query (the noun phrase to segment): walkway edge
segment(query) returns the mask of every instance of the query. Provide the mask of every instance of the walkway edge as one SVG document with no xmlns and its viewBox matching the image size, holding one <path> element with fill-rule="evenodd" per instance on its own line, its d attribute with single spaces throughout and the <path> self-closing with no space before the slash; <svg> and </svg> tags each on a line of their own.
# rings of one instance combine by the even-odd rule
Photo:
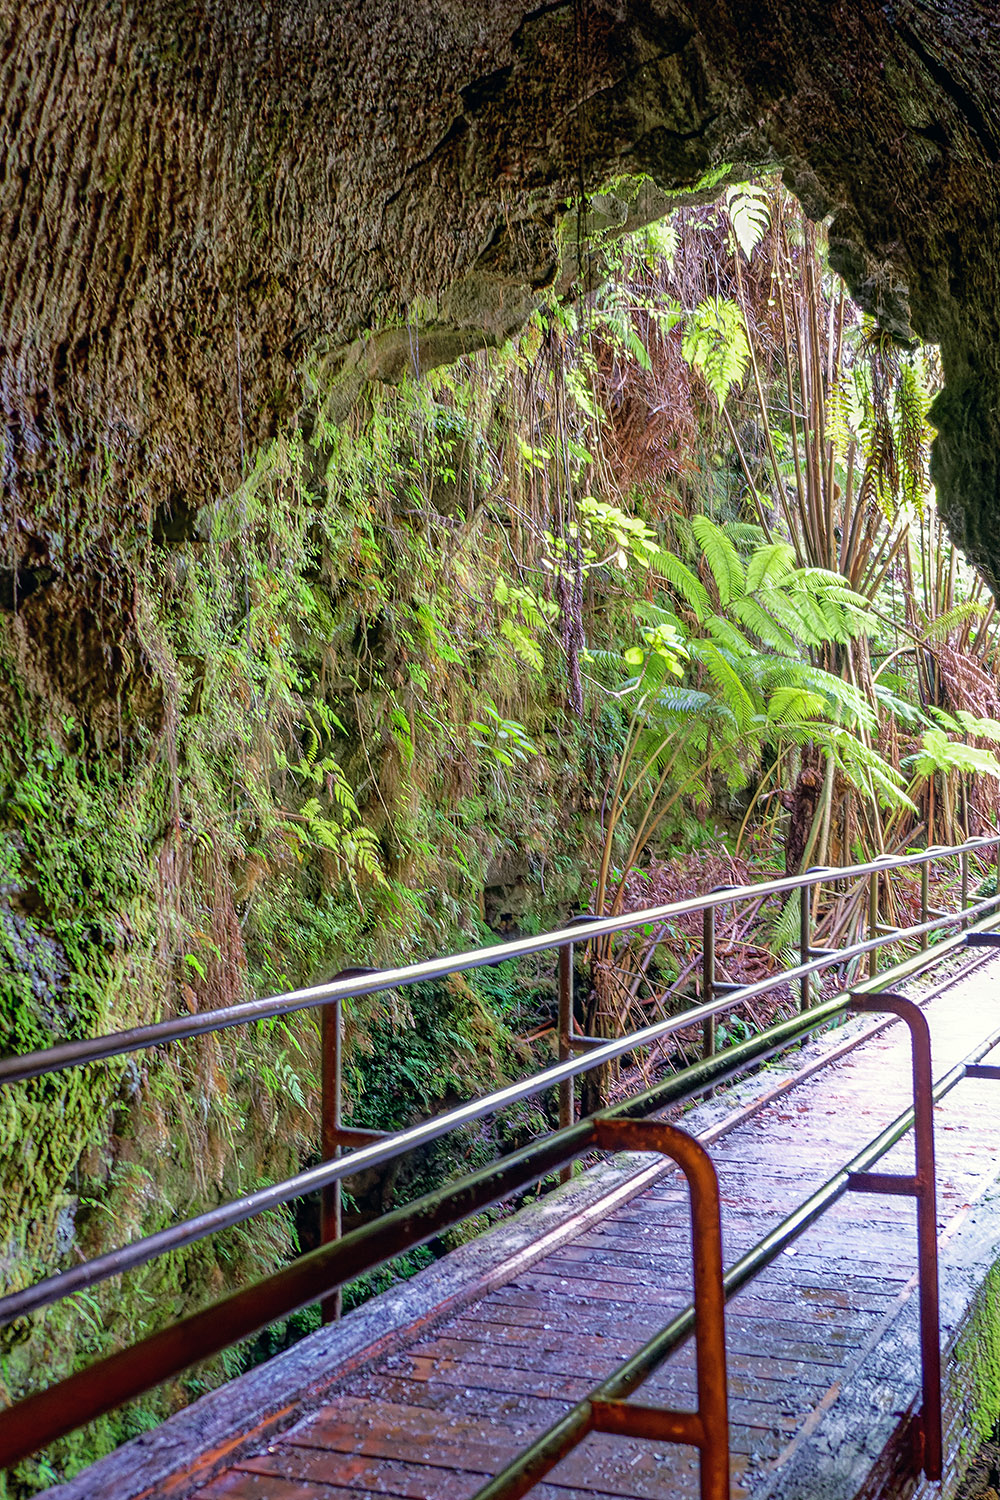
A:
<svg viewBox="0 0 1000 1500">
<path fill-rule="evenodd" d="M 676 1168 L 659 1157 L 629 1155 L 593 1168 L 427 1268 L 257 1368 L 205 1396 L 152 1431 L 140 1435 L 48 1493 L 56 1500 L 183 1500 L 242 1454 L 257 1450 L 327 1400 L 340 1383 L 370 1363 L 407 1346 L 429 1330 L 516 1276 Z M 803 1083 L 825 1064 L 896 1022 L 891 1017 L 874 1022 L 861 1017 L 815 1038 L 790 1055 L 800 1065 L 790 1072 L 778 1059 L 717 1097 L 691 1107 L 684 1117 L 685 1125 L 707 1145 L 725 1135 L 779 1096 Z"/>
<path fill-rule="evenodd" d="M 949 1225 L 940 1243 L 942 1342 L 944 1355 L 945 1475 L 943 1486 L 920 1479 L 915 1486 L 907 1468 L 907 1421 L 919 1408 L 920 1352 L 917 1299 L 910 1293 L 844 1382 L 832 1388 L 815 1414 L 775 1462 L 772 1472 L 751 1486 L 751 1500 L 891 1500 L 904 1495 L 910 1500 L 949 1500 L 959 1485 L 981 1439 L 976 1425 L 1000 1415 L 1000 1394 L 990 1368 L 977 1368 L 983 1357 L 977 1346 L 985 1321 L 995 1319 L 996 1273 L 1000 1265 L 1000 1162 L 997 1171 L 976 1200 Z M 975 1408 L 983 1397 L 984 1379 L 991 1385 L 991 1409 L 986 1414 Z M 986 1365 L 993 1366 L 995 1347 L 986 1352 Z M 994 1346 L 1000 1339 L 995 1327 L 990 1334 Z"/>
</svg>

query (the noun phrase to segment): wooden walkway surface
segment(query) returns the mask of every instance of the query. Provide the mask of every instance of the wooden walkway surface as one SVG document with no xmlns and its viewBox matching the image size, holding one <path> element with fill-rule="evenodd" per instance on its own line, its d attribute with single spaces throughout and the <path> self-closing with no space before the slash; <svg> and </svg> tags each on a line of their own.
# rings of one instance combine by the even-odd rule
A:
<svg viewBox="0 0 1000 1500">
<path fill-rule="evenodd" d="M 197 1492 L 201 1500 L 356 1500 L 368 1494 L 418 1500 L 465 1500 L 690 1300 L 691 1272 L 686 1192 L 672 1174 L 479 1302 L 400 1352 L 349 1378 L 337 1395 L 254 1457 L 244 1459 Z M 915 1211 L 911 1199 L 849 1194 L 729 1304 L 727 1322 L 734 1497 L 750 1494 L 835 1399 L 840 1386 L 914 1287 Z M 722 1187 L 725 1261 L 729 1265 L 910 1103 L 909 1035 L 898 1023 L 758 1112 L 711 1147 Z M 693 1449 L 593 1434 L 532 1493 L 543 1500 L 639 1500 L 697 1495 L 697 1459 Z M 1000 1083 L 968 1079 L 936 1109 L 940 1224 L 947 1229 L 999 1170 L 996 1120 L 1000 1119 Z M 994 962 L 928 1003 L 937 1077 L 1000 1024 L 1000 964 Z M 689 1342 L 639 1392 L 641 1402 L 693 1406 L 693 1345 Z M 911 1135 L 887 1156 L 878 1170 L 914 1170 Z M 684 1122 L 697 1130 L 698 1110 Z"/>
</svg>

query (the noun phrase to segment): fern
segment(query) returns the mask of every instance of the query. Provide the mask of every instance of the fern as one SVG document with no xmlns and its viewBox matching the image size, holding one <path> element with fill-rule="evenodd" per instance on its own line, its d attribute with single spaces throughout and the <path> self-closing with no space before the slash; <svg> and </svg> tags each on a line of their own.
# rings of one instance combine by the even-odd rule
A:
<svg viewBox="0 0 1000 1500">
<path fill-rule="evenodd" d="M 735 239 L 748 261 L 766 233 L 770 223 L 770 213 L 767 190 L 751 182 L 728 187 L 725 197 L 726 208 Z"/>
<path fill-rule="evenodd" d="M 765 584 L 773 584 L 786 577 L 794 568 L 794 549 L 786 542 L 776 541 L 758 547 L 747 562 L 745 584 L 747 593 L 752 594 Z"/>
<path fill-rule="evenodd" d="M 744 634 L 725 616 L 714 614 L 705 622 L 710 635 L 717 645 L 734 657 L 741 658 L 750 654 L 752 649 L 750 643 Z"/>
<path fill-rule="evenodd" d="M 991 718 L 986 719 L 978 718 L 964 710 L 956 710 L 955 716 L 966 733 L 978 738 L 985 738 L 994 743 L 1000 743 L 1000 722 Z"/>
<path fill-rule="evenodd" d="M 800 933 L 800 898 L 797 892 L 793 892 L 783 904 L 767 935 L 767 945 L 771 952 L 780 955 L 788 955 L 791 965 L 798 961 L 795 955 Z"/>
<path fill-rule="evenodd" d="M 667 684 L 655 694 L 656 709 L 661 712 L 689 716 L 702 713 L 711 707 L 713 701 L 710 695 L 703 691 L 689 687 L 685 687 L 674 684 Z"/>
<path fill-rule="evenodd" d="M 923 631 L 923 637 L 928 643 L 945 641 L 952 632 L 970 622 L 983 619 L 986 613 L 986 606 L 980 602 L 972 600 L 963 600 L 931 621 Z"/>
<path fill-rule="evenodd" d="M 707 590 L 693 572 L 674 554 L 658 549 L 649 554 L 649 562 L 651 569 L 668 582 L 676 593 L 682 597 L 695 614 L 699 622 L 703 622 L 710 611 L 710 602 Z"/>
<path fill-rule="evenodd" d="M 811 720 L 819 717 L 827 706 L 824 697 L 801 686 L 779 686 L 772 693 L 768 703 L 768 716 L 773 722 L 790 724 L 798 720 Z"/>
<path fill-rule="evenodd" d="M 926 726 L 925 716 L 915 705 L 899 696 L 877 679 L 872 686 L 872 690 L 878 704 L 888 713 L 910 728 L 921 729 Z"/>
<path fill-rule="evenodd" d="M 705 555 L 705 559 L 711 571 L 721 604 L 725 607 L 732 598 L 743 593 L 745 589 L 745 572 L 735 546 L 724 530 L 707 516 L 699 514 L 691 518 L 692 530 Z"/>
<path fill-rule="evenodd" d="M 690 315 L 682 342 L 682 355 L 692 367 L 700 371 L 721 408 L 731 388 L 742 383 L 749 361 L 750 351 L 743 314 L 737 303 L 720 297 L 709 297 L 697 306 Z"/>
<path fill-rule="evenodd" d="M 786 653 L 794 652 L 797 644 L 793 634 L 772 617 L 758 600 L 745 597 L 733 600 L 730 607 L 731 611 L 745 628 L 750 631 L 764 644 L 779 652 Z"/>
<path fill-rule="evenodd" d="M 519 660 L 534 672 L 540 673 L 545 665 L 543 653 L 536 639 L 514 620 L 510 618 L 500 620 L 500 632 L 511 646 Z"/>
<path fill-rule="evenodd" d="M 691 655 L 703 664 L 741 729 L 748 727 L 754 713 L 754 703 L 732 664 L 713 641 L 701 640 L 690 644 Z"/>
</svg>

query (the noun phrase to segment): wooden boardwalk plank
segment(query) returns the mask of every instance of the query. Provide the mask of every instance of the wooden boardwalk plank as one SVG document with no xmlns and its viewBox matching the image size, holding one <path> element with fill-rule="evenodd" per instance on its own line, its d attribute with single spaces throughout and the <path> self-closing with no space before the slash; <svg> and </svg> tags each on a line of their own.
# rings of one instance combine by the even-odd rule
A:
<svg viewBox="0 0 1000 1500">
<path fill-rule="evenodd" d="M 374 1494 L 405 1500 L 468 1500 L 487 1479 L 663 1326 L 690 1299 L 690 1217 L 682 1185 L 668 1177 L 409 1346 L 346 1379 L 341 1391 L 257 1456 L 242 1460 L 199 1492 L 202 1500 L 350 1500 Z M 848 1195 L 729 1305 L 727 1321 L 735 1498 L 746 1494 L 821 1402 L 825 1402 L 913 1287 L 916 1258 L 914 1205 L 906 1199 Z M 787 1095 L 775 1098 L 711 1148 L 720 1175 L 726 1260 L 731 1263 L 910 1103 L 908 1032 L 895 1025 Z M 591 1434 L 534 1492 L 542 1500 L 648 1500 L 697 1496 L 697 1457 L 691 1449 Z M 970 1080 L 936 1109 L 942 1228 L 954 1220 L 996 1171 L 995 1124 L 1000 1104 L 995 1088 Z M 980 972 L 975 1007 L 947 992 L 928 1006 L 938 1076 L 1000 1020 L 1000 994 Z M 642 1388 L 642 1401 L 690 1408 L 694 1401 L 694 1354 L 688 1343 Z M 880 1170 L 913 1171 L 913 1144 L 907 1139 L 886 1156 Z"/>
</svg>

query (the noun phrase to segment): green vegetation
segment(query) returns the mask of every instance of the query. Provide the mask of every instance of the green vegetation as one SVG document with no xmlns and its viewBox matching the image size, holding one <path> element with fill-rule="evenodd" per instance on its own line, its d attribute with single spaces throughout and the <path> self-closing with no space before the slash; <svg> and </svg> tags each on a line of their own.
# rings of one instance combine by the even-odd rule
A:
<svg viewBox="0 0 1000 1500">
<path fill-rule="evenodd" d="M 238 493 L 144 535 L 125 566 L 105 516 L 86 544 L 108 549 L 108 599 L 87 600 L 95 639 L 59 635 L 58 597 L 13 616 L 2 646 L 6 731 L 0 743 L 0 977 L 5 1051 L 20 1051 L 327 978 L 347 964 L 381 964 L 551 925 L 574 909 L 611 910 L 669 896 L 696 866 L 726 873 L 826 863 L 962 837 L 996 821 L 1000 730 L 994 609 L 941 532 L 926 474 L 927 406 L 937 378 L 931 352 L 898 352 L 861 319 L 824 263 L 822 238 L 776 187 L 748 184 L 639 236 L 600 247 L 609 277 L 580 304 L 545 307 L 512 346 L 394 389 L 375 387 L 344 424 L 331 421 L 319 375 L 308 421 L 255 454 Z M 307 1015 L 25 1085 L 0 1094 L 5 1159 L 3 1248 L 10 1288 L 295 1170 L 317 1152 L 317 1028 Z M 551 1049 L 552 965 L 545 960 L 368 1000 L 348 1008 L 350 1118 L 391 1130 L 535 1066 Z M 311 1206 L 254 1222 L 2 1333 L 0 1397 L 13 1400 L 45 1373 L 66 1371 L 280 1263 L 316 1232 Z M 590 1024 L 613 1028 L 678 1002 L 683 934 L 658 931 L 594 954 Z M 307 1315 L 18 1469 L 5 1494 L 29 1495 L 311 1325 Z M 367 1216 L 524 1143 L 547 1119 L 541 1105 L 456 1137 L 358 1189 L 352 1211 Z M 72 647 L 88 667 L 58 696 L 39 663 Z M 790 942 L 788 910 L 766 914 L 760 961 Z M 817 912 L 821 939 L 861 916 Z M 429 1251 L 396 1269 L 412 1275 Z"/>
</svg>

